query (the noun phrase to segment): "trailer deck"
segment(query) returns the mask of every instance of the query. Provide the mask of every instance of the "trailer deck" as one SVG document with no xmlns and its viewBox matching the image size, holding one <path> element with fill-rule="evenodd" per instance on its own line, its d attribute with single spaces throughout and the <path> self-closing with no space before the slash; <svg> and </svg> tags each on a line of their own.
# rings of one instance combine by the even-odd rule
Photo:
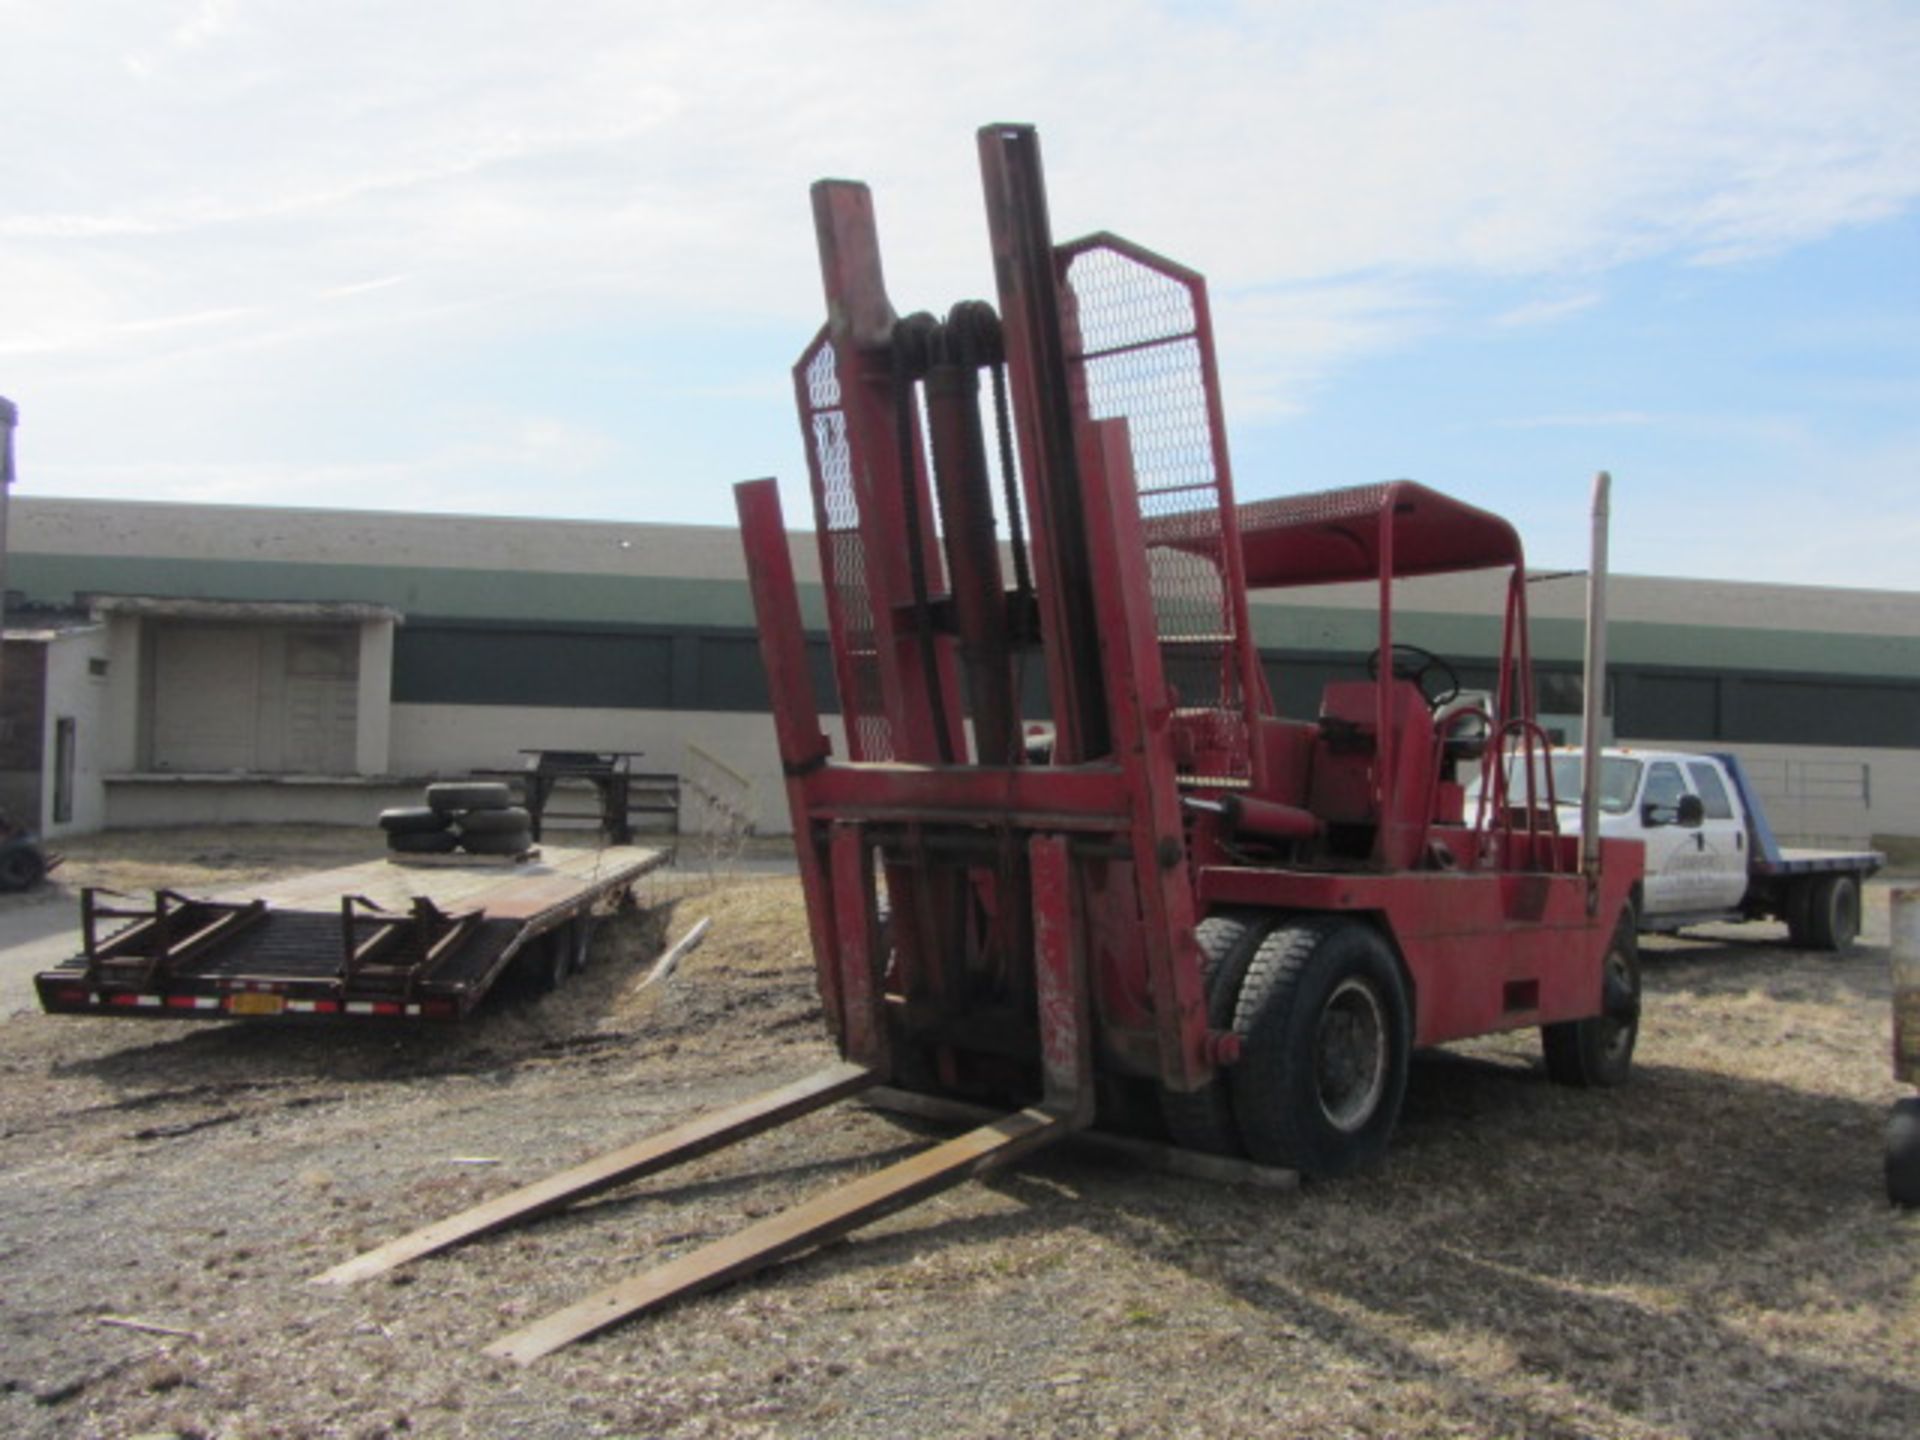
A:
<svg viewBox="0 0 1920 1440">
<path fill-rule="evenodd" d="M 161 1018 L 293 1018 L 339 1016 L 457 1019 L 470 1011 L 515 961 L 532 950 L 546 977 L 557 982 L 582 959 L 593 914 L 627 896 L 634 881 L 670 860 L 669 849 L 626 846 L 595 848 L 544 846 L 524 859 L 504 864 L 487 860 L 419 865 L 384 859 L 304 875 L 252 889 L 197 896 L 163 889 L 138 909 L 113 905 L 107 891 L 82 892 L 82 952 L 34 979 L 45 1012 Z"/>
</svg>

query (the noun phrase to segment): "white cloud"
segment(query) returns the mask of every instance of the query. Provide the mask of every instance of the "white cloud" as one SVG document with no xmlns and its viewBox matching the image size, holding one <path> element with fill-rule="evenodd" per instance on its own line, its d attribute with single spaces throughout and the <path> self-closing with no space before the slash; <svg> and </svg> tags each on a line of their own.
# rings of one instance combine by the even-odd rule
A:
<svg viewBox="0 0 1920 1440">
<path fill-rule="evenodd" d="M 1601 304 L 1604 297 L 1600 292 L 1591 292 L 1555 299 L 1530 302 L 1504 312 L 1494 317 L 1491 323 L 1498 328 L 1513 329 L 1552 324 L 1569 316 L 1590 310 Z"/>
<path fill-rule="evenodd" d="M 873 182 L 891 282 L 903 310 L 991 291 L 971 133 L 989 119 L 1041 124 L 1061 236 L 1111 226 L 1212 276 L 1234 420 L 1294 414 L 1342 366 L 1445 323 L 1451 280 L 1523 279 L 1547 298 L 1499 317 L 1505 327 L 1545 324 L 1597 303 L 1599 273 L 1626 261 L 1670 256 L 1708 264 L 1780 250 L 1913 205 L 1920 192 L 1920 10 L 1871 0 L 1809 7 L 1789 0 L 1569 0 L 1533 7 L 1473 0 L 1381 7 L 981 1 L 971 6 L 844 0 L 757 4 L 389 0 L 95 0 L 95 4 L 9 7 L 9 46 L 36 59 L 8 81 L 14 129 L 50 139 L 0 153 L 0 286 L 10 298 L 0 357 L 32 362 L 27 381 L 76 393 L 141 380 L 158 412 L 177 386 L 300 392 L 355 336 L 371 365 L 397 337 L 534 354 L 542 334 L 618 305 L 650 317 L 634 347 L 670 357 L 721 324 L 791 327 L 797 351 L 820 314 L 805 184 L 824 173 Z M 65 444 L 139 465 L 139 438 L 95 426 Z M 260 433 L 254 443 L 295 450 L 301 435 Z M 60 413 L 99 415 L 110 407 L 71 400 Z"/>
</svg>

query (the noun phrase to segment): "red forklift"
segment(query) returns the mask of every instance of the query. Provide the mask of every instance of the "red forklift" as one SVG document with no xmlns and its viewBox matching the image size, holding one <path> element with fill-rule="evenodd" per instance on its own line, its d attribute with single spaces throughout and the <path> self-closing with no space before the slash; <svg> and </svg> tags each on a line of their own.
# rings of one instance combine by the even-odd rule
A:
<svg viewBox="0 0 1920 1440">
<path fill-rule="evenodd" d="M 1401 481 L 1240 505 L 1233 498 L 1205 284 L 1199 275 L 1109 233 L 1054 243 L 1034 130 L 995 124 L 978 133 L 998 299 L 900 317 L 886 295 L 870 191 L 858 182 L 820 181 L 812 199 L 829 319 L 795 367 L 840 725 L 831 736 L 815 693 L 787 529 L 774 481 L 744 483 L 737 496 L 824 1011 L 843 1065 L 605 1157 L 346 1263 L 321 1279 L 348 1281 L 670 1165 L 876 1085 L 1002 1109 L 1005 1117 L 648 1272 L 500 1340 L 491 1352 L 524 1362 L 635 1313 L 755 1270 L 1086 1126 L 1147 1130 L 1185 1146 L 1324 1178 L 1378 1159 L 1396 1123 L 1414 1048 L 1537 1026 L 1553 1081 L 1613 1086 L 1628 1077 L 1640 1005 L 1631 899 L 1641 871 L 1639 846 L 1558 831 L 1529 661 L 1523 548 L 1506 521 L 1425 487 Z M 1359 581 L 1378 586 L 1377 644 L 1365 677 L 1329 682 L 1312 716 L 1279 715 L 1250 619 L 1249 591 Z M 1447 661 L 1395 639 L 1395 581 L 1475 569 L 1505 573 L 1502 655 L 1486 704 L 1464 697 Z M 1604 664 L 1589 623 L 1589 730 Z"/>
</svg>

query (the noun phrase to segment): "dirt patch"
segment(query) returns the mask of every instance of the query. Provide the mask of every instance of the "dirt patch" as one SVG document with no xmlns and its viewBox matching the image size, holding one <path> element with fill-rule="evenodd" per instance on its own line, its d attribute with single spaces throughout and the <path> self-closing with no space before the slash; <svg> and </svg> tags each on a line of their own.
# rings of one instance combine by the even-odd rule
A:
<svg viewBox="0 0 1920 1440">
<path fill-rule="evenodd" d="M 1636 1083 L 1618 1094 L 1574 1093 L 1545 1084 L 1531 1036 L 1504 1037 L 1421 1059 L 1396 1148 L 1380 1171 L 1290 1195 L 1205 1185 L 1066 1151 L 950 1193 L 813 1256 L 521 1369 L 481 1355 L 490 1340 L 615 1279 L 924 1143 L 924 1131 L 844 1106 L 551 1219 L 343 1291 L 315 1289 L 307 1277 L 403 1230 L 827 1061 L 795 881 L 670 875 L 648 884 L 649 911 L 601 928 L 588 974 L 551 998 L 510 998 L 469 1025 L 434 1031 L 20 1017 L 0 1029 L 0 1424 L 19 1436 L 904 1436 L 1909 1436 L 1920 1431 L 1920 1222 L 1881 1203 L 1878 1144 L 1889 1101 L 1884 887 L 1870 891 L 1868 944 L 1840 961 L 1792 951 L 1732 929 L 1646 947 L 1648 1006 Z M 156 859 L 261 879 L 279 863 L 265 837 L 226 832 Z M 704 916 L 714 927 L 670 982 L 636 991 L 654 955 Z M 114 853 L 110 836 L 83 862 L 148 885 L 156 858 Z M 292 863 L 306 864 L 337 836 L 298 839 Z M 129 1318 L 188 1333 L 171 1336 L 104 1323 Z"/>
</svg>

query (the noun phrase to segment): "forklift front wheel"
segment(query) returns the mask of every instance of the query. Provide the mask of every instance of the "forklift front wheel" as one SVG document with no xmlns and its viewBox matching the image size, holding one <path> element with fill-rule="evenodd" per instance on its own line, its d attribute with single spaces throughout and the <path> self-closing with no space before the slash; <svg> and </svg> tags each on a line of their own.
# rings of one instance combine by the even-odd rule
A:
<svg viewBox="0 0 1920 1440">
<path fill-rule="evenodd" d="M 1324 918 L 1284 924 L 1272 930 L 1253 958 L 1238 999 L 1234 1028 L 1242 1037 L 1242 1060 L 1228 1074 L 1242 1144 L 1253 1159 L 1311 1176 L 1338 1176 L 1384 1155 L 1405 1094 L 1412 1034 L 1406 992 L 1395 956 L 1378 930 L 1358 920 Z"/>
<path fill-rule="evenodd" d="M 1579 1087 L 1612 1087 L 1626 1083 L 1630 1073 L 1640 1011 L 1641 989 L 1633 913 L 1630 908 L 1614 932 L 1603 967 L 1601 1013 L 1585 1020 L 1555 1023 L 1540 1027 L 1547 1074 L 1554 1083 Z"/>
<path fill-rule="evenodd" d="M 1209 1029 L 1226 1031 L 1234 1025 L 1238 996 L 1252 959 L 1274 924 L 1272 915 L 1258 910 L 1232 910 L 1209 915 L 1195 927 L 1195 939 L 1200 953 Z M 1195 1092 L 1181 1092 L 1162 1088 L 1159 1095 L 1162 1118 L 1171 1137 L 1184 1149 L 1229 1156 L 1243 1154 L 1225 1074 L 1219 1074 Z"/>
</svg>

